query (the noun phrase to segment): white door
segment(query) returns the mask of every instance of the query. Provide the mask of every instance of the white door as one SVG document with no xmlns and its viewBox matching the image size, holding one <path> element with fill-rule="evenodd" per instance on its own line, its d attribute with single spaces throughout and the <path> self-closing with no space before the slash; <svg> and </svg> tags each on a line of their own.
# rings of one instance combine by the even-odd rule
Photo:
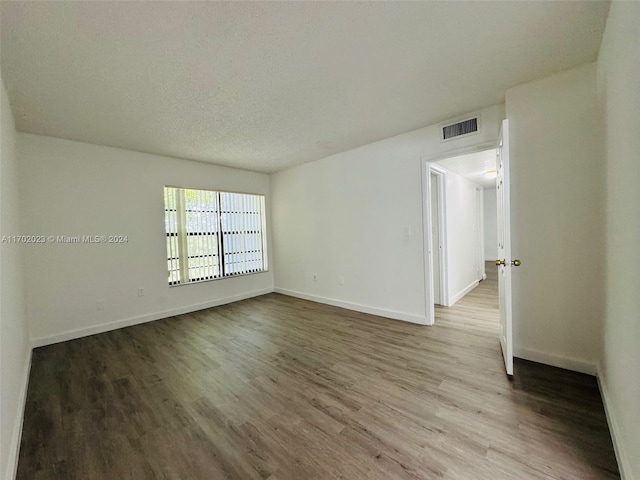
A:
<svg viewBox="0 0 640 480">
<path fill-rule="evenodd" d="M 513 375 L 513 350 L 511 269 L 512 265 L 519 266 L 520 260 L 512 260 L 511 253 L 510 223 L 509 142 L 509 128 L 508 119 L 503 120 L 498 144 L 496 161 L 497 173 L 497 207 L 498 251 L 498 274 L 500 321 L 500 339 L 507 375 Z"/>
<path fill-rule="evenodd" d="M 441 274 L 440 270 L 441 266 L 440 255 L 441 250 L 440 246 L 439 217 L 439 192 L 438 177 L 432 173 L 430 174 L 431 190 L 431 216 L 432 238 L 432 250 L 433 272 L 433 287 L 434 295 L 433 302 L 436 306 L 441 304 L 441 291 L 440 284 Z"/>
</svg>

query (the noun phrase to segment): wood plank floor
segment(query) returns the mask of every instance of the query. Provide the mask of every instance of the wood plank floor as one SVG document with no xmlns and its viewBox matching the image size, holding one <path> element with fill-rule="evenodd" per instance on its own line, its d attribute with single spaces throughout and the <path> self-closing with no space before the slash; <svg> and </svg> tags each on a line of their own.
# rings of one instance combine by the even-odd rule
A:
<svg viewBox="0 0 640 480">
<path fill-rule="evenodd" d="M 18 470 L 18 479 L 348 479 L 599 479 L 620 478 L 595 378 L 519 360 L 512 382 L 505 377 L 497 334 L 497 304 L 494 269 L 489 270 L 489 278 L 452 308 L 438 308 L 435 327 L 418 326 L 274 294 L 34 350 Z"/>
</svg>

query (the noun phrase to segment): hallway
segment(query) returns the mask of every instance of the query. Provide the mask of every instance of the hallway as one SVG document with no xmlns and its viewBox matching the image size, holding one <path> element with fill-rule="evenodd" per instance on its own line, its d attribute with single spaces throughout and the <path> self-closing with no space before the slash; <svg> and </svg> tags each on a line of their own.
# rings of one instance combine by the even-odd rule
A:
<svg viewBox="0 0 640 480">
<path fill-rule="evenodd" d="M 498 269 L 494 262 L 485 262 L 486 279 L 480 282 L 478 286 L 461 299 L 452 307 L 435 306 L 436 325 L 446 325 L 456 328 L 460 327 L 493 335 L 497 338 L 500 320 L 497 277 Z"/>
</svg>

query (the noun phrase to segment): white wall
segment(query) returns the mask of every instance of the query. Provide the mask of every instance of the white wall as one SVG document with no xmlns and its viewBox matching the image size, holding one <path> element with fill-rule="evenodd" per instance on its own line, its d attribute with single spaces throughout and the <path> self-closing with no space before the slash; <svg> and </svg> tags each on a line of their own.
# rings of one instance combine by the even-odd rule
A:
<svg viewBox="0 0 640 480">
<path fill-rule="evenodd" d="M 483 271 L 477 272 L 481 266 L 478 262 L 479 248 L 478 240 L 479 236 L 475 226 L 479 225 L 476 191 L 478 185 L 451 171 L 447 171 L 445 176 L 446 212 L 446 233 L 447 244 L 446 248 L 447 260 L 447 275 L 449 299 L 448 305 L 451 306 L 477 285 Z"/>
<path fill-rule="evenodd" d="M 602 139 L 596 96 L 596 64 L 589 64 L 582 67 L 513 88 L 506 92 L 506 108 L 511 130 L 511 190 L 512 252 L 514 257 L 522 260 L 522 267 L 513 269 L 514 355 L 555 365 L 594 373 L 599 351 L 604 295 L 602 251 L 604 246 Z"/>
<path fill-rule="evenodd" d="M 486 189 L 483 191 L 484 225 L 484 250 L 485 260 L 488 261 L 496 260 L 498 257 L 497 222 L 497 199 L 496 188 L 491 189 Z"/>
<path fill-rule="evenodd" d="M 28 332 L 24 309 L 21 245 L 0 242 L 0 441 L 0 477 L 10 479 L 14 477 L 18 444 L 20 435 L 30 356 Z M 4 84 L 1 82 L 0 114 L 0 238 L 4 236 L 19 235 L 21 231 L 18 204 L 17 170 L 15 152 L 15 130 L 13 118 Z"/>
<path fill-rule="evenodd" d="M 603 350 L 599 376 L 621 469 L 626 480 L 640 479 L 640 345 L 640 129 L 640 2 L 612 2 L 598 62 L 598 78 L 600 99 L 604 107 L 606 186 L 606 247 L 605 251 L 606 307 L 604 314 Z"/>
<path fill-rule="evenodd" d="M 439 127 L 435 125 L 276 173 L 271 176 L 276 290 L 288 293 L 377 313 L 414 322 L 425 322 L 425 296 L 421 157 L 443 154 L 454 149 L 497 139 L 500 120 L 504 115 L 502 105 L 482 110 L 482 134 L 442 144 L 439 139 Z M 411 237 L 403 237 L 403 227 L 410 228 Z M 313 281 L 313 273 L 318 273 L 318 281 Z"/>
<path fill-rule="evenodd" d="M 23 230 L 26 234 L 51 235 L 127 235 L 130 241 L 125 244 L 60 244 L 28 245 L 25 255 L 25 271 L 27 294 L 27 311 L 32 339 L 37 345 L 205 307 L 274 289 L 272 272 L 169 288 L 167 282 L 163 195 L 163 185 L 168 184 L 194 188 L 223 189 L 269 195 L 269 177 L 263 174 L 76 142 L 28 134 L 17 134 L 17 147 L 20 169 Z M 105 300 L 107 308 L 98 312 L 96 301 Z M 145 296 L 137 297 L 137 287 L 145 288 Z"/>
</svg>

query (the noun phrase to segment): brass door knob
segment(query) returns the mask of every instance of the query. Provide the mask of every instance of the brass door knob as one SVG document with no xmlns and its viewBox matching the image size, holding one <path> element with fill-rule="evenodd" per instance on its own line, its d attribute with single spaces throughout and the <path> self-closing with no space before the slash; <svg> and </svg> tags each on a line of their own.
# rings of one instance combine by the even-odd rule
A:
<svg viewBox="0 0 640 480">
<path fill-rule="evenodd" d="M 503 258 L 503 260 L 496 260 L 495 263 L 498 267 L 499 266 L 501 265 L 506 266 L 506 262 Z"/>
<path fill-rule="evenodd" d="M 512 261 L 512 265 L 517 267 L 521 265 L 521 261 L 517 259 Z"/>
</svg>

